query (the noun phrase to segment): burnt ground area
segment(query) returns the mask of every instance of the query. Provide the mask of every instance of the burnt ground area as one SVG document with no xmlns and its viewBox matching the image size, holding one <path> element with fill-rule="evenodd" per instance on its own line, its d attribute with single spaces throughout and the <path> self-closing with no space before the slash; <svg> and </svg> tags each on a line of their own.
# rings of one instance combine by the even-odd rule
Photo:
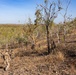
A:
<svg viewBox="0 0 76 75">
<path fill-rule="evenodd" d="M 50 55 L 47 55 L 47 50 L 46 48 L 39 50 L 31 50 L 28 48 L 29 49 L 22 48 L 18 48 L 14 49 L 11 56 L 10 67 L 8 70 L 9 71 L 4 71 L 4 69 L 2 68 L 0 68 L 0 75 L 76 75 L 76 43 L 75 36 L 73 41 L 70 41 L 72 40 L 66 42 L 64 45 L 64 43 L 58 44 L 56 48 L 54 50 Z"/>
</svg>

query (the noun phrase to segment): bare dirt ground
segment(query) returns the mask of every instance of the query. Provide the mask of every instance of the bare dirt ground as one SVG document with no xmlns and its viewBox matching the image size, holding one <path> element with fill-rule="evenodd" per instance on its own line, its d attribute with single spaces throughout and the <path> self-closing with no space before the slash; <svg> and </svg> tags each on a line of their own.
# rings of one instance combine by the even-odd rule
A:
<svg viewBox="0 0 76 75">
<path fill-rule="evenodd" d="M 57 48 L 55 48 L 53 52 L 49 55 L 47 55 L 47 50 L 45 46 L 44 50 L 42 47 L 41 50 L 30 50 L 30 48 L 26 49 L 27 48 L 18 48 L 13 50 L 12 52 L 10 64 L 10 68 L 6 71 L 5 72 L 3 68 L 0 68 L 0 75 L 76 75 L 76 36 L 75 34 L 71 36 L 68 36 L 66 40 L 67 40 L 66 44 L 64 46 L 64 43 L 58 44 L 57 43 Z M 44 46 L 44 41 L 43 44 Z"/>
</svg>

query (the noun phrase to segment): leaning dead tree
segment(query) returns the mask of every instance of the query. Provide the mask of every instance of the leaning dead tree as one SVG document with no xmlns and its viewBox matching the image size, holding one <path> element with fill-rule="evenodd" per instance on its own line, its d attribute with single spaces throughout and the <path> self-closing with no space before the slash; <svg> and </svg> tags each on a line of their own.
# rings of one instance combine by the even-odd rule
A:
<svg viewBox="0 0 76 75">
<path fill-rule="evenodd" d="M 44 0 L 44 4 L 43 5 L 39 5 L 40 8 L 39 8 L 41 12 L 42 16 L 43 23 L 46 27 L 46 31 L 47 43 L 48 54 L 52 52 L 52 51 L 56 46 L 54 41 L 52 37 L 51 38 L 51 49 L 50 46 L 50 38 L 49 27 L 51 24 L 51 27 L 54 21 L 56 17 L 57 18 L 59 10 L 60 12 L 62 8 L 61 9 L 61 4 L 60 0 L 57 0 L 57 2 L 53 0 L 52 2 L 49 2 L 49 0 Z"/>
</svg>

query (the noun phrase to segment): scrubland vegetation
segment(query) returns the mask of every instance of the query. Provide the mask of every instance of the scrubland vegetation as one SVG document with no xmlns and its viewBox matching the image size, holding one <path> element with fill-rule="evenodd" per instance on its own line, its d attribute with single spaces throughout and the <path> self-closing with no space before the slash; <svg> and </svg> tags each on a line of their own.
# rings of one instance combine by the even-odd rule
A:
<svg viewBox="0 0 76 75">
<path fill-rule="evenodd" d="M 48 9 L 42 5 L 39 6 L 44 9 L 44 11 L 45 15 L 42 17 L 46 17 L 44 16 L 48 17 L 44 19 L 44 22 L 41 21 L 42 19 L 40 8 L 37 9 L 35 13 L 36 18 L 35 23 L 36 24 L 32 24 L 30 17 L 29 20 L 28 24 L 17 25 L 13 24 L 8 24 L 0 25 L 0 75 L 76 75 L 76 18 L 73 19 L 68 21 L 69 20 L 65 20 L 66 16 L 67 9 L 64 15 L 64 22 L 62 23 L 56 24 L 52 19 L 52 18 L 54 19 L 56 18 L 55 7 L 55 3 L 51 3 L 50 7 L 49 9 L 52 14 L 51 16 L 48 16 Z M 59 5 L 57 10 L 58 12 L 63 9 Z M 45 5 L 47 4 L 47 0 L 45 0 Z M 53 8 L 51 11 L 52 6 L 53 4 Z M 60 5 L 60 2 L 59 3 Z M 54 12 L 51 12 L 52 11 Z"/>
<path fill-rule="evenodd" d="M 66 35 L 66 39 L 65 37 L 66 42 L 64 42 L 63 31 L 63 24 L 59 24 L 57 25 L 54 23 L 51 29 L 49 27 L 50 35 L 51 36 L 52 36 L 55 42 L 56 46 L 56 47 L 49 56 L 48 53 L 47 48 L 46 33 L 45 25 L 37 25 L 39 26 L 33 25 L 0 25 L 0 51 L 3 53 L 7 49 L 9 50 L 10 58 L 11 58 L 10 65 L 10 69 L 8 71 L 4 72 L 2 71 L 4 70 L 0 69 L 1 70 L 0 72 L 1 74 L 5 73 L 5 75 L 6 75 L 6 73 L 15 75 L 20 75 L 18 74 L 27 75 L 38 75 L 36 74 L 45 75 L 43 74 L 48 75 L 57 75 L 55 74 L 63 75 L 61 74 L 66 75 L 64 74 L 75 75 L 76 73 L 76 42 L 76 23 L 75 19 L 72 21 L 67 23 L 69 23 L 68 29 Z M 59 39 L 58 37 L 59 34 Z M 50 41 L 51 43 L 51 40 Z M 51 48 L 51 45 L 50 46 Z"/>
</svg>

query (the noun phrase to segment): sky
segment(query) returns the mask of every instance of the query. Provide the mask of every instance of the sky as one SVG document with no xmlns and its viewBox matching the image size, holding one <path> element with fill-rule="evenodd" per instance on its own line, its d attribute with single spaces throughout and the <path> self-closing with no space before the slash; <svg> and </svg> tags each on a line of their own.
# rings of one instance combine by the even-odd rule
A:
<svg viewBox="0 0 76 75">
<path fill-rule="evenodd" d="M 38 4 L 43 4 L 43 0 L 0 0 L 0 24 L 19 24 L 17 23 L 23 24 L 28 22 L 28 20 L 29 16 L 32 20 L 32 23 L 34 21 L 35 17 L 35 13 L 37 5 Z M 76 0 L 71 0 L 71 3 L 68 9 L 68 15 L 72 15 L 72 18 L 76 17 L 76 6 L 75 8 L 76 4 Z M 58 15 L 58 18 L 54 21 L 57 23 L 61 22 L 63 19 L 64 18 L 60 15 Z M 65 6 L 65 3 L 63 3 L 63 6 Z M 63 11 L 60 13 L 64 14 Z M 64 1 L 66 0 L 62 0 Z"/>
</svg>

